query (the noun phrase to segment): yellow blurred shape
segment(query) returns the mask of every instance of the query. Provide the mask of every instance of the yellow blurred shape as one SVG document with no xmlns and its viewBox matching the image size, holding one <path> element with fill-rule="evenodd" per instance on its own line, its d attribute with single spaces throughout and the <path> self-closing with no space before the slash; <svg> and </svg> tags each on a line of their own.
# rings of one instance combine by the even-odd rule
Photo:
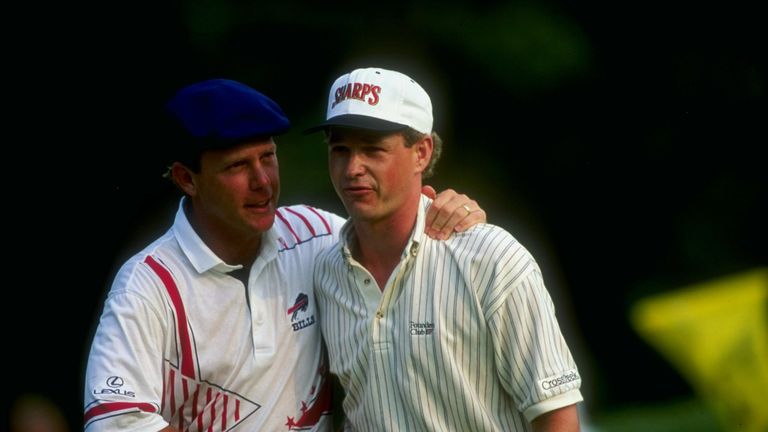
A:
<svg viewBox="0 0 768 432">
<path fill-rule="evenodd" d="M 714 411 L 727 431 L 768 432 L 768 268 L 759 268 L 751 271 L 698 284 L 638 301 L 630 310 L 631 322 L 637 332 L 671 362 L 697 393 Z"/>
</svg>

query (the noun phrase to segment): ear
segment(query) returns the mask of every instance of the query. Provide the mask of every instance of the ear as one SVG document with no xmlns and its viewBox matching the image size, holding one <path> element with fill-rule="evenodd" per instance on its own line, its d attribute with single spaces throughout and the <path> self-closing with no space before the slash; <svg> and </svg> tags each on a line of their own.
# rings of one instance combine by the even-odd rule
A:
<svg viewBox="0 0 768 432">
<path fill-rule="evenodd" d="M 175 184 L 186 194 L 192 197 L 196 195 L 197 190 L 195 182 L 196 176 L 194 172 L 180 162 L 174 162 L 171 168 L 171 177 Z"/>
<path fill-rule="evenodd" d="M 423 173 L 429 165 L 433 153 L 434 143 L 431 134 L 425 136 L 412 146 L 416 159 L 416 167 L 418 173 Z"/>
</svg>

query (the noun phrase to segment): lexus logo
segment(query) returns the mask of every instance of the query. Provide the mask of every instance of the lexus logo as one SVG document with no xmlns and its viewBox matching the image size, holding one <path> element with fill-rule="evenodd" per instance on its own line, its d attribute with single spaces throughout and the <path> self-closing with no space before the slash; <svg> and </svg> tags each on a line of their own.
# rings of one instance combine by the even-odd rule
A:
<svg viewBox="0 0 768 432">
<path fill-rule="evenodd" d="M 110 376 L 106 381 L 107 386 L 108 386 L 112 388 L 118 388 L 124 385 L 124 381 L 121 377 L 117 376 Z"/>
</svg>

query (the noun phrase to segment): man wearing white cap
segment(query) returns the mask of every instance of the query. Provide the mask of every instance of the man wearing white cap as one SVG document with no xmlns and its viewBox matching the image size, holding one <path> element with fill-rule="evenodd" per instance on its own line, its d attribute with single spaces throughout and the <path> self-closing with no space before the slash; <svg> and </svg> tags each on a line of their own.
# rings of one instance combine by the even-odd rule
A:
<svg viewBox="0 0 768 432">
<path fill-rule="evenodd" d="M 330 90 L 326 121 L 308 131 L 324 130 L 329 150 L 329 168 L 333 185 L 350 215 L 336 246 L 321 253 L 316 262 L 315 285 L 323 335 L 329 351 L 331 373 L 337 374 L 346 393 L 343 405 L 350 426 L 358 430 L 578 431 L 579 422 L 575 404 L 581 400 L 579 373 L 556 320 L 553 305 L 533 256 L 506 231 L 493 225 L 480 224 L 441 243 L 424 236 L 425 210 L 432 200 L 421 194 L 422 177 L 430 174 L 441 150 L 441 141 L 434 132 L 430 97 L 416 82 L 401 73 L 378 68 L 353 70 L 337 79 Z"/>
</svg>

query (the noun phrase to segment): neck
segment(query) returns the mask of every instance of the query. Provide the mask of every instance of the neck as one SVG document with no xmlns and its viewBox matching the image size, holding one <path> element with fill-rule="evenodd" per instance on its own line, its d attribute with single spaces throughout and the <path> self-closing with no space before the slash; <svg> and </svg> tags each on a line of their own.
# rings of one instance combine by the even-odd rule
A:
<svg viewBox="0 0 768 432">
<path fill-rule="evenodd" d="M 354 221 L 354 226 L 356 237 L 351 247 L 352 256 L 365 267 L 374 277 L 378 283 L 379 287 L 383 290 L 390 275 L 400 261 L 402 253 L 413 231 L 416 221 L 418 209 L 420 202 L 420 193 L 415 198 L 410 200 L 386 218 L 373 221 Z"/>
<path fill-rule="evenodd" d="M 203 215 L 197 214 L 192 206 L 185 208 L 186 215 L 191 225 L 197 234 L 213 253 L 226 263 L 230 265 L 243 265 L 245 269 L 249 269 L 259 253 L 262 234 L 243 233 L 239 231 L 222 229 Z"/>
</svg>

